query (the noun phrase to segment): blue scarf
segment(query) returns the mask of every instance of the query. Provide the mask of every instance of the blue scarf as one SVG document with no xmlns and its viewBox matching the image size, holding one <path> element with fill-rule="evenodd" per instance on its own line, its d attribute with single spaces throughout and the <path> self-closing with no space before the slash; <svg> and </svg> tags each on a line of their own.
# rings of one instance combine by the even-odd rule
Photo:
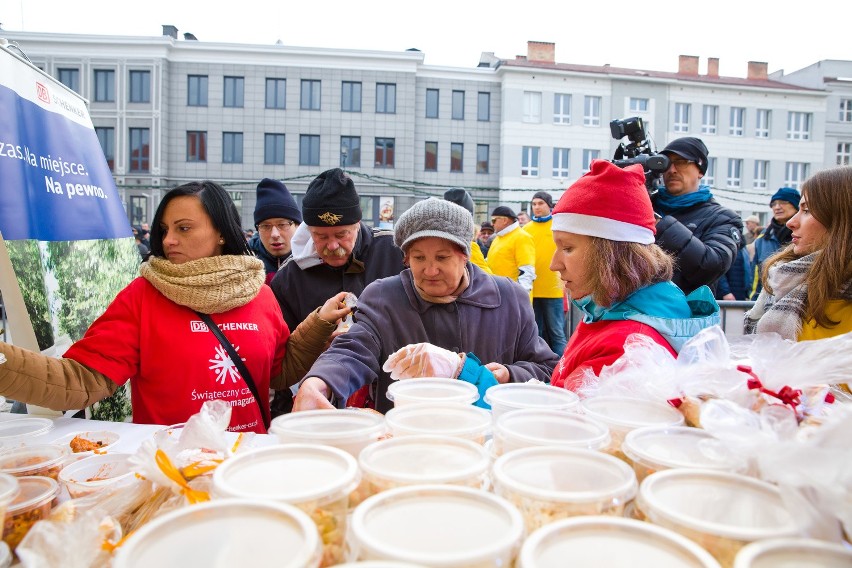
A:
<svg viewBox="0 0 852 568">
<path fill-rule="evenodd" d="M 543 223 L 548 221 L 552 219 L 552 214 L 549 215 L 541 217 L 536 217 L 534 216 L 530 219 L 534 222 Z"/>
<path fill-rule="evenodd" d="M 665 187 L 659 187 L 657 193 L 654 197 L 654 203 L 655 209 L 659 209 L 662 213 L 667 214 L 709 201 L 713 196 L 710 190 L 709 186 L 701 185 L 697 191 L 675 196 L 671 195 Z"/>
</svg>

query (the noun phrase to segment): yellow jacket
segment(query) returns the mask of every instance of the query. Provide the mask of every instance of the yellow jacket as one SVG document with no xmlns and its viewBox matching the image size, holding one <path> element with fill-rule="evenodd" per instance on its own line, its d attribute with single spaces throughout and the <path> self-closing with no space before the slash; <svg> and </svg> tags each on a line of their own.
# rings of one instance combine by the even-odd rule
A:
<svg viewBox="0 0 852 568">
<path fill-rule="evenodd" d="M 535 245 L 532 237 L 518 226 L 504 235 L 498 234 L 492 242 L 487 259 L 488 264 L 495 276 L 506 276 L 518 282 L 522 266 L 531 271 L 535 270 Z M 532 288 L 531 284 L 528 289 Z"/>
<path fill-rule="evenodd" d="M 480 268 L 488 274 L 493 274 L 492 270 L 488 265 L 484 256 L 481 249 L 476 241 L 473 241 L 470 246 L 471 249 L 470 262 Z"/>
<path fill-rule="evenodd" d="M 533 284 L 532 294 L 534 298 L 563 298 L 563 287 L 558 273 L 551 271 L 549 267 L 556 249 L 552 234 L 552 218 L 544 222 L 531 221 L 522 228 L 533 237 L 536 259 L 535 265 L 536 273 L 536 278 Z"/>
<path fill-rule="evenodd" d="M 826 314 L 831 320 L 841 322 L 836 326 L 829 328 L 817 326 L 815 320 L 804 322 L 800 333 L 798 339 L 800 341 L 823 339 L 836 336 L 852 331 L 852 301 L 839 299 L 828 302 L 826 309 Z"/>
</svg>

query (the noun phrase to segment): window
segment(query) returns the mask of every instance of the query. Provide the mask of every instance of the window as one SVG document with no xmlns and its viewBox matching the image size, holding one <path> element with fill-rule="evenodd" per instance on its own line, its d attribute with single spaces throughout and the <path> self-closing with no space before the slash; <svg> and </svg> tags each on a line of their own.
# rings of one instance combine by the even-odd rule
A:
<svg viewBox="0 0 852 568">
<path fill-rule="evenodd" d="M 729 134 L 732 136 L 744 136 L 745 108 L 739 107 L 731 107 L 730 112 Z"/>
<path fill-rule="evenodd" d="M 270 109 L 286 109 L 286 79 L 276 78 L 266 78 L 265 103 L 265 108 Z"/>
<path fill-rule="evenodd" d="M 147 210 L 148 200 L 146 196 L 136 195 L 130 195 L 130 218 L 131 225 L 137 226 L 147 222 L 150 218 L 148 215 Z"/>
<path fill-rule="evenodd" d="M 244 77 L 230 77 L 226 76 L 224 79 L 224 88 L 223 107 L 240 108 L 244 107 Z"/>
<path fill-rule="evenodd" d="M 852 165 L 852 142 L 841 142 L 837 144 L 837 165 L 846 165 L 844 166 Z"/>
<path fill-rule="evenodd" d="M 319 165 L 320 161 L 320 135 L 300 135 L 300 155 L 299 164 L 312 166 Z"/>
<path fill-rule="evenodd" d="M 477 102 L 477 117 L 478 121 L 490 121 L 490 93 L 486 92 L 479 92 Z"/>
<path fill-rule="evenodd" d="M 584 101 L 584 126 L 600 126 L 601 120 L 601 97 L 595 96 L 585 96 Z"/>
<path fill-rule="evenodd" d="M 717 159 L 714 157 L 709 157 L 708 160 L 708 165 L 707 170 L 701 181 L 702 184 L 710 187 L 714 187 L 715 183 L 715 176 Z"/>
<path fill-rule="evenodd" d="M 223 132 L 223 152 L 222 163 L 243 163 L 243 132 Z"/>
<path fill-rule="evenodd" d="M 754 173 L 753 188 L 758 189 L 766 189 L 768 184 L 769 161 L 763 160 L 755 160 L 754 165 Z"/>
<path fill-rule="evenodd" d="M 840 105 L 839 120 L 842 122 L 852 122 L 852 99 L 840 99 Z"/>
<path fill-rule="evenodd" d="M 264 133 L 264 164 L 271 165 L 281 165 L 285 164 L 285 135 L 277 133 Z"/>
<path fill-rule="evenodd" d="M 342 83 L 341 106 L 341 112 L 361 112 L 362 96 L 362 84 L 359 82 L 353 82 L 345 81 Z"/>
<path fill-rule="evenodd" d="M 523 92 L 523 122 L 532 123 L 539 123 L 541 120 L 541 92 Z"/>
<path fill-rule="evenodd" d="M 377 83 L 376 88 L 376 113 L 385 113 L 392 114 L 396 113 L 396 84 Z"/>
<path fill-rule="evenodd" d="M 374 166 L 382 168 L 394 168 L 394 157 L 395 138 L 375 138 L 375 155 Z"/>
<path fill-rule="evenodd" d="M 463 172 L 463 143 L 451 143 L 451 149 L 450 172 Z"/>
<path fill-rule="evenodd" d="M 439 89 L 426 89 L 426 112 L 425 114 L 426 118 L 439 118 Z"/>
<path fill-rule="evenodd" d="M 206 151 L 206 141 L 207 131 L 187 131 L 186 162 L 206 162 L 207 158 Z"/>
<path fill-rule="evenodd" d="M 464 91 L 453 90 L 452 93 L 452 116 L 451 116 L 453 120 L 464 120 L 464 115 L 465 95 Z"/>
<path fill-rule="evenodd" d="M 717 134 L 718 112 L 718 106 L 710 105 L 703 105 L 702 122 L 702 134 Z"/>
<path fill-rule="evenodd" d="M 522 161 L 521 176 L 528 177 L 537 177 L 539 172 L 539 147 L 534 147 L 524 146 L 522 150 Z"/>
<path fill-rule="evenodd" d="M 771 117 L 771 111 L 767 109 L 758 109 L 756 113 L 755 138 L 769 138 L 770 121 Z"/>
<path fill-rule="evenodd" d="M 727 187 L 732 188 L 739 188 L 741 185 L 742 165 L 743 159 L 732 159 L 728 159 Z"/>
<path fill-rule="evenodd" d="M 188 94 L 187 97 L 187 106 L 200 106 L 204 107 L 208 106 L 208 76 L 204 75 L 189 75 L 187 83 Z"/>
<path fill-rule="evenodd" d="M 361 159 L 360 155 L 361 149 L 361 138 L 356 136 L 341 136 L 341 144 L 340 148 L 341 156 L 341 167 L 360 167 L 361 163 Z"/>
<path fill-rule="evenodd" d="M 569 163 L 570 151 L 566 148 L 553 148 L 553 161 L 552 176 L 555 178 L 567 178 L 569 175 Z"/>
<path fill-rule="evenodd" d="M 476 172 L 478 174 L 485 174 L 489 173 L 489 157 L 490 149 L 488 144 L 477 144 Z"/>
<path fill-rule="evenodd" d="M 425 142 L 425 152 L 424 171 L 438 171 L 438 166 L 437 156 L 438 154 L 438 142 L 430 141 Z"/>
<path fill-rule="evenodd" d="M 647 112 L 649 100 L 646 98 L 639 98 L 631 97 L 629 100 L 629 112 Z"/>
<path fill-rule="evenodd" d="M 151 75 L 150 71 L 132 70 L 129 73 L 129 84 L 130 82 L 129 102 L 134 103 L 150 103 L 151 83 Z"/>
<path fill-rule="evenodd" d="M 788 114 L 788 119 L 787 140 L 810 140 L 810 128 L 811 114 L 809 113 L 791 111 Z"/>
<path fill-rule="evenodd" d="M 553 124 L 571 124 L 571 102 L 572 98 L 570 94 L 566 94 L 556 93 L 554 96 L 554 107 Z"/>
<path fill-rule="evenodd" d="M 796 189 L 800 187 L 802 183 L 808 176 L 809 164 L 800 162 L 786 162 L 785 167 L 785 178 L 784 185 Z"/>
<path fill-rule="evenodd" d="M 95 91 L 94 96 L 95 102 L 115 102 L 115 74 L 114 70 L 107 70 L 95 69 L 94 74 Z"/>
<path fill-rule="evenodd" d="M 690 115 L 690 104 L 684 103 L 675 103 L 674 112 L 674 123 L 673 128 L 674 132 L 684 133 L 689 131 Z"/>
<path fill-rule="evenodd" d="M 321 82 L 318 80 L 301 80 L 301 99 L 300 108 L 303 110 L 321 110 Z"/>
<path fill-rule="evenodd" d="M 114 171 L 115 151 L 115 135 L 114 128 L 110 127 L 95 127 L 95 131 L 102 150 L 110 171 Z"/>
<path fill-rule="evenodd" d="M 583 152 L 583 173 L 590 171 L 591 165 L 592 160 L 599 159 L 600 155 L 600 150 L 584 149 Z"/>
<path fill-rule="evenodd" d="M 79 93 L 79 70 L 75 68 L 58 68 L 58 80 L 70 89 Z"/>
<path fill-rule="evenodd" d="M 129 172 L 150 172 L 149 155 L 150 132 L 149 128 L 129 128 Z"/>
</svg>

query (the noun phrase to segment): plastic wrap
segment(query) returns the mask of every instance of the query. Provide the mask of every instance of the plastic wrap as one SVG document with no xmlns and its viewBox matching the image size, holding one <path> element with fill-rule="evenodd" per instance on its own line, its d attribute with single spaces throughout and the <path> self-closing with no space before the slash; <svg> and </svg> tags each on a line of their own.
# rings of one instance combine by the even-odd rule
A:
<svg viewBox="0 0 852 568">
<path fill-rule="evenodd" d="M 110 548 L 103 543 L 120 541 L 122 533 L 119 523 L 111 517 L 103 515 L 99 509 L 93 509 L 81 513 L 71 522 L 44 520 L 36 523 L 16 549 L 16 553 L 23 567 L 28 568 L 89 568 L 110 566 Z"/>
</svg>

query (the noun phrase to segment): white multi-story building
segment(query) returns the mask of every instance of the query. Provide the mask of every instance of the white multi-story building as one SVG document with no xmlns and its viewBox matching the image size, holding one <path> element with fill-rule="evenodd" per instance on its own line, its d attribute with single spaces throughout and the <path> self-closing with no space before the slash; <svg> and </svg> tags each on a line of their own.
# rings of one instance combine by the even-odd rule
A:
<svg viewBox="0 0 852 568">
<path fill-rule="evenodd" d="M 699 57 L 680 56 L 677 73 L 556 63 L 554 43 L 529 42 L 527 55 L 506 60 L 484 52 L 477 68 L 462 68 L 424 65 L 424 54 L 415 50 L 392 52 L 204 42 L 164 25 L 162 36 L 146 37 L 77 35 L 0 31 L 0 36 L 16 43 L 31 61 L 89 100 L 91 117 L 133 224 L 149 221 L 163 191 L 188 180 L 213 179 L 228 187 L 246 220 L 252 219 L 255 185 L 263 176 L 283 179 L 299 201 L 310 180 L 326 168 L 341 166 L 354 176 L 367 222 L 378 222 L 380 207 L 392 199 L 397 214 L 425 195 L 441 195 L 447 187 L 469 188 L 477 204 L 477 221 L 483 221 L 497 203 L 523 208 L 536 190 L 549 190 L 556 196 L 586 171 L 592 158 L 611 158 L 620 141 L 611 138 L 610 120 L 639 116 L 658 149 L 679 136 L 700 136 L 710 149 L 711 163 L 706 179 L 719 201 L 745 215 L 755 212 L 768 217 L 768 197 L 780 186 L 798 186 L 812 171 L 831 166 L 843 148 L 849 161 L 849 115 L 852 96 L 842 78 L 828 86 L 790 74 L 781 80 L 767 76 L 767 63 L 750 62 L 746 79 L 718 76 L 718 59 L 708 59 L 706 74 L 698 74 Z"/>
</svg>

